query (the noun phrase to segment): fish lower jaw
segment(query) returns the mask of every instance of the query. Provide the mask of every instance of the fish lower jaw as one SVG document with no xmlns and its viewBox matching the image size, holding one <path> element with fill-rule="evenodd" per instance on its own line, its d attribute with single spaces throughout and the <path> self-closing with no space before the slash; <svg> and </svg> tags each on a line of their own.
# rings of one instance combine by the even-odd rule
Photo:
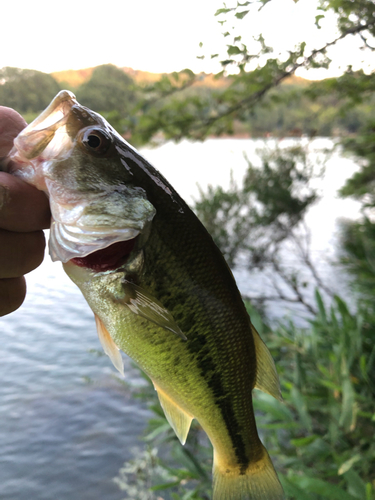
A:
<svg viewBox="0 0 375 500">
<path fill-rule="evenodd" d="M 49 250 L 52 261 L 59 261 L 66 263 L 72 259 L 83 259 L 92 254 L 103 251 L 104 256 L 112 255 L 111 251 L 107 251 L 106 249 L 117 243 L 122 243 L 126 246 L 126 242 L 133 240 L 141 233 L 138 229 L 130 228 L 84 227 L 79 227 L 75 225 L 66 224 L 53 220 L 50 229 Z M 100 259 L 102 254 L 98 254 Z M 115 247 L 116 249 L 121 247 Z"/>
</svg>

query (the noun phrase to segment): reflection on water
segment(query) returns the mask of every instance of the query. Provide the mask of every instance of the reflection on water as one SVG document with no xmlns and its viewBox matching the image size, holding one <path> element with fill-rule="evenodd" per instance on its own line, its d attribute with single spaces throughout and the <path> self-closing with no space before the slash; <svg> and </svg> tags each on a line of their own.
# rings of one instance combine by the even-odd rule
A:
<svg viewBox="0 0 375 500">
<path fill-rule="evenodd" d="M 1 429 L 1 456 L 0 475 L 1 489 L 0 498 L 11 500 L 80 498 L 89 500 L 106 498 L 115 500 L 121 498 L 118 488 L 111 480 L 116 474 L 124 460 L 131 458 L 131 448 L 137 444 L 137 437 L 142 431 L 146 412 L 129 400 L 117 387 L 79 388 L 75 391 L 64 391 L 51 394 L 40 394 L 32 398 L 20 398 L 16 405 L 7 404 L 2 408 Z"/>
<path fill-rule="evenodd" d="M 134 401 L 118 380 L 107 357 L 95 355 L 92 351 L 101 350 L 96 333 L 92 314 L 75 285 L 69 281 L 59 264 L 52 264 L 48 258 L 41 268 L 28 276 L 28 297 L 20 310 L 1 320 L 0 413 L 0 499 L 9 500 L 67 498 L 119 500 L 123 497 L 112 480 L 123 462 L 131 457 L 131 451 L 143 429 L 147 414 L 146 409 Z M 140 380 L 137 372 L 125 358 L 127 379 L 136 383 Z"/>
<path fill-rule="evenodd" d="M 96 333 L 93 316 L 77 288 L 69 281 L 59 264 L 53 264 L 47 257 L 42 266 L 28 276 L 28 294 L 25 303 L 17 312 L 0 319 L 0 499 L 9 500 L 79 499 L 84 500 L 119 500 L 124 497 L 112 481 L 123 461 L 130 457 L 130 451 L 142 431 L 147 414 L 146 409 L 132 399 L 115 376 L 111 363 L 106 356 L 97 356 L 89 351 L 101 349 Z M 264 141 L 234 140 L 213 140 L 195 144 L 185 141 L 179 145 L 167 144 L 159 149 L 146 151 L 146 155 L 188 202 L 198 195 L 197 182 L 205 189 L 208 183 L 228 185 L 232 168 L 238 181 L 242 179 L 246 169 L 243 151 L 251 158 Z M 334 199 L 336 190 L 355 168 L 352 162 L 335 154 L 332 159 L 326 183 L 323 187 L 326 198 L 308 214 L 308 221 L 313 233 L 312 247 L 315 254 L 325 257 L 331 255 L 336 216 L 355 216 L 359 207 L 351 202 Z M 245 274 L 236 273 L 240 289 L 249 294 L 254 286 L 263 286 L 261 276 L 255 281 Z M 139 382 L 139 374 L 125 357 L 126 380 Z M 286 312 L 279 305 L 279 316 Z"/>
</svg>

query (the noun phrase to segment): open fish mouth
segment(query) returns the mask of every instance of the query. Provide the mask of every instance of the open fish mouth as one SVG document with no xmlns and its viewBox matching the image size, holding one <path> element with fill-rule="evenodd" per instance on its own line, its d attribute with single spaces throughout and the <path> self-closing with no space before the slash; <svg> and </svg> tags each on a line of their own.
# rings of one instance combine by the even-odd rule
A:
<svg viewBox="0 0 375 500">
<path fill-rule="evenodd" d="M 134 245 L 134 241 L 152 219 L 156 209 L 148 202 L 145 191 L 140 188 L 128 186 L 119 173 L 119 181 L 111 179 L 99 183 L 93 187 L 92 183 L 108 166 L 108 162 L 122 166 L 118 157 L 108 158 L 106 164 L 102 166 L 99 151 L 86 151 L 83 142 L 91 130 L 106 140 L 109 146 L 120 139 L 118 134 L 101 116 L 78 103 L 73 93 L 69 91 L 61 91 L 41 114 L 17 136 L 9 156 L 8 171 L 45 192 L 49 198 L 52 216 L 49 244 L 49 250 L 52 260 L 65 263 L 72 259 L 79 265 L 89 264 L 98 269 L 109 268 L 122 259 Z M 96 254 L 93 258 L 87 259 L 90 254 Z M 119 245 L 120 241 L 130 243 Z M 87 185 L 81 179 L 87 179 Z"/>
<path fill-rule="evenodd" d="M 120 241 L 102 249 L 93 252 L 84 257 L 79 257 L 71 259 L 71 262 L 78 266 L 88 268 L 96 272 L 103 272 L 115 270 L 124 265 L 127 261 L 136 244 L 136 237 L 128 240 Z"/>
</svg>

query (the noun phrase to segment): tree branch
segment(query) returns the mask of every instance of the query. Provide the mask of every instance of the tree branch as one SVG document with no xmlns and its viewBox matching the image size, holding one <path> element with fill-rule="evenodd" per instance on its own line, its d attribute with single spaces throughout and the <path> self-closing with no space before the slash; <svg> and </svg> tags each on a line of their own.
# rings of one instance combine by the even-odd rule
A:
<svg viewBox="0 0 375 500">
<path fill-rule="evenodd" d="M 205 120 L 198 120 L 194 122 L 194 130 L 198 129 L 204 129 L 212 125 L 221 119 L 231 115 L 241 110 L 245 107 L 252 107 L 264 97 L 271 89 L 276 87 L 282 83 L 286 79 L 290 77 L 300 68 L 306 66 L 313 61 L 316 56 L 320 54 L 325 53 L 328 48 L 334 45 L 339 41 L 350 35 L 360 34 L 365 30 L 375 27 L 375 20 L 374 23 L 369 23 L 353 27 L 346 30 L 337 38 L 327 43 L 319 49 L 313 50 L 311 54 L 299 63 L 296 62 L 288 71 L 284 71 L 271 82 L 258 91 L 239 101 L 234 105 L 221 112 L 216 115 Z M 173 122 L 173 125 L 184 125 L 188 120 L 179 120 Z"/>
</svg>

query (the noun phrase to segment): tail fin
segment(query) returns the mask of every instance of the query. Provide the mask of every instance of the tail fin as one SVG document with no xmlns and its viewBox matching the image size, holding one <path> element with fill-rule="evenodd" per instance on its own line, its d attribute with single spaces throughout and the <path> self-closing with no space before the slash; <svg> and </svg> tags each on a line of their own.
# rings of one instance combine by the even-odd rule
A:
<svg viewBox="0 0 375 500">
<path fill-rule="evenodd" d="M 245 473 L 241 472 L 239 468 L 230 470 L 219 468 L 214 459 L 213 478 L 213 500 L 284 500 L 285 498 L 283 490 L 276 473 L 270 458 L 265 448 L 263 446 L 263 457 L 255 463 L 249 465 Z"/>
</svg>

